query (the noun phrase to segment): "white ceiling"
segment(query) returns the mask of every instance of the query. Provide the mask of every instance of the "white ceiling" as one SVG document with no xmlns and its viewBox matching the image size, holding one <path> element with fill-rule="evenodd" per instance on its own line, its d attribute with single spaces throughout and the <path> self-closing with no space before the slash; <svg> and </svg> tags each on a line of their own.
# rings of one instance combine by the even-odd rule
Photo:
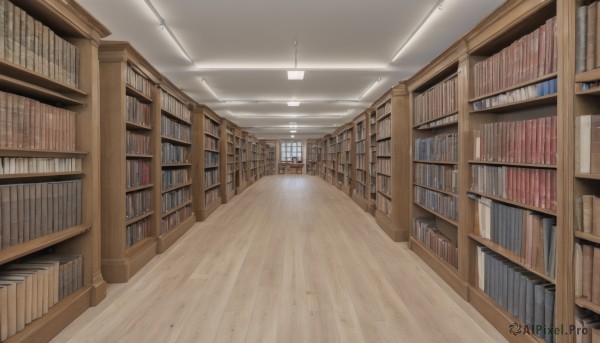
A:
<svg viewBox="0 0 600 343">
<path fill-rule="evenodd" d="M 144 0 L 78 0 L 114 33 L 106 39 L 128 41 L 157 68 L 191 97 L 261 138 L 290 138 L 290 121 L 297 124 L 296 138 L 319 137 L 348 122 L 396 83 L 410 77 L 500 5 L 505 0 L 447 0 L 437 9 L 439 0 L 246 0 L 149 0 L 191 57 L 191 62 L 171 38 Z M 298 69 L 306 70 L 304 81 L 288 81 L 286 70 L 294 67 L 294 40 L 297 40 Z M 430 13 L 430 17 L 404 48 L 396 60 L 392 62 L 399 50 Z M 289 99 L 303 102 L 299 107 L 287 107 Z"/>
</svg>

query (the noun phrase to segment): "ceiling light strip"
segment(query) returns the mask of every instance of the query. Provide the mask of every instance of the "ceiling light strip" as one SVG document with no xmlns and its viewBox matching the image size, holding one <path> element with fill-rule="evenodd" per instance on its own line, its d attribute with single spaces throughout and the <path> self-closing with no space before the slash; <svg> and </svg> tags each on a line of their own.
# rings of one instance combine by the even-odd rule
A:
<svg viewBox="0 0 600 343">
<path fill-rule="evenodd" d="M 381 80 L 382 79 L 380 75 L 364 92 L 360 95 L 358 99 L 360 100 L 372 91 L 377 85 Z"/>
<path fill-rule="evenodd" d="M 192 64 L 194 64 L 194 61 L 178 39 L 177 38 L 162 16 L 160 14 L 151 2 L 150 0 L 144 0 L 144 1 L 156 17 L 158 19 L 160 27 L 165 29 L 172 39 L 174 41 L 181 51 Z"/>
<path fill-rule="evenodd" d="M 442 10 L 442 6 L 444 2 L 444 0 L 438 0 L 436 3 L 428 13 L 417 26 L 408 37 L 401 46 L 398 51 L 393 58 L 392 61 L 393 62 L 397 60 L 405 48 L 411 40 L 423 26 L 427 21 L 435 12 L 437 10 Z"/>
<path fill-rule="evenodd" d="M 202 83 L 206 90 L 214 97 L 220 102 L 222 101 L 220 98 L 208 84 L 204 78 L 201 78 Z"/>
</svg>

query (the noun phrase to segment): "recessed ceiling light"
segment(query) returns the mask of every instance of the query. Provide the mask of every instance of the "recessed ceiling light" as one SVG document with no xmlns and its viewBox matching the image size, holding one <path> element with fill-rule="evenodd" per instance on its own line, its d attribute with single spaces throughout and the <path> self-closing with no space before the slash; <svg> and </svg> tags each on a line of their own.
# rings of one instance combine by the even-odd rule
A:
<svg viewBox="0 0 600 343">
<path fill-rule="evenodd" d="M 288 70 L 287 72 L 288 76 L 288 80 L 303 80 L 304 78 L 304 71 L 298 70 Z"/>
<path fill-rule="evenodd" d="M 288 101 L 287 104 L 287 106 L 294 107 L 296 107 L 300 105 L 300 102 L 296 101 Z"/>
<path fill-rule="evenodd" d="M 291 138 L 295 138 L 295 136 L 293 135 L 291 135 Z"/>
<path fill-rule="evenodd" d="M 291 130 L 290 133 L 295 133 L 298 131 L 296 130 Z"/>
</svg>

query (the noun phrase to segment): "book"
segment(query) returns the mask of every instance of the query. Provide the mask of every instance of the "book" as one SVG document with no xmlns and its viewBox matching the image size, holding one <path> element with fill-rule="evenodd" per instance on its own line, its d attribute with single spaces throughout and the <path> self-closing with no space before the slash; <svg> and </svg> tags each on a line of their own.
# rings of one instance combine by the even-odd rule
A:
<svg viewBox="0 0 600 343">
<path fill-rule="evenodd" d="M 597 2 L 593 2 L 587 6 L 586 33 L 586 70 L 590 70 L 594 68 L 596 64 L 596 29 L 597 25 L 596 21 L 597 17 Z"/>
<path fill-rule="evenodd" d="M 576 149 L 575 156 L 576 172 L 583 173 L 600 173 L 600 115 L 583 115 L 575 118 Z"/>
</svg>

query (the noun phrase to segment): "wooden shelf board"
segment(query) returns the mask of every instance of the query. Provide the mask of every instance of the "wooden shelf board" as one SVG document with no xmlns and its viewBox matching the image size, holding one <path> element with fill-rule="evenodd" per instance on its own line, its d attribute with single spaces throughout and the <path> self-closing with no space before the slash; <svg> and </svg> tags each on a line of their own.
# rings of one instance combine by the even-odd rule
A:
<svg viewBox="0 0 600 343">
<path fill-rule="evenodd" d="M 187 141 L 176 138 L 171 137 L 162 135 L 161 138 L 161 140 L 166 141 L 182 145 L 192 145 L 192 143 L 191 141 Z"/>
<path fill-rule="evenodd" d="M 600 94 L 600 87 L 593 87 L 593 88 L 583 91 L 578 91 L 578 90 L 574 93 L 577 95 L 584 95 L 599 96 Z"/>
<path fill-rule="evenodd" d="M 208 187 L 205 187 L 204 191 L 206 192 L 207 191 L 217 187 L 221 185 L 221 183 L 218 183 L 214 184 Z"/>
<path fill-rule="evenodd" d="M 186 206 L 192 203 L 192 200 L 189 200 L 185 202 L 184 203 L 177 206 L 162 214 L 162 218 L 163 218 L 171 214 L 176 212 L 177 210 L 181 209 Z"/>
<path fill-rule="evenodd" d="M 29 324 L 21 331 L 5 340 L 6 343 L 21 342 L 30 342 L 49 341 L 70 323 L 87 309 L 90 305 L 91 301 L 92 287 L 84 285 L 84 286 L 63 299 L 49 309 L 47 313 Z"/>
<path fill-rule="evenodd" d="M 192 165 L 192 163 L 174 163 L 170 164 L 162 164 L 162 167 L 169 168 L 186 167 L 191 167 Z"/>
<path fill-rule="evenodd" d="M 191 121 L 188 121 L 176 115 L 168 110 L 164 108 L 161 108 L 161 110 L 162 114 L 166 115 L 174 119 L 191 126 L 192 125 Z"/>
<path fill-rule="evenodd" d="M 514 166 L 519 167 L 534 168 L 553 169 L 557 169 L 557 165 L 533 164 L 523 163 L 503 162 L 487 161 L 483 161 L 472 160 L 468 161 L 469 164 L 488 165 Z"/>
<path fill-rule="evenodd" d="M 500 197 L 478 192 L 472 191 L 468 191 L 468 193 L 469 193 L 485 197 L 494 200 L 508 204 L 518 207 L 529 209 L 536 212 L 543 213 L 554 216 L 556 216 L 558 212 L 550 210 L 524 204 L 514 201 Z"/>
<path fill-rule="evenodd" d="M 70 228 L 69 228 L 41 237 L 13 246 L 0 250 L 0 264 L 4 264 L 19 258 L 41 250 L 50 246 L 60 243 L 85 232 L 91 228 L 89 225 L 80 225 Z"/>
<path fill-rule="evenodd" d="M 126 84 L 126 94 L 130 96 L 136 97 L 139 100 L 144 103 L 151 103 L 153 102 L 152 98 L 149 97 L 133 87 L 133 86 L 127 83 Z"/>
<path fill-rule="evenodd" d="M 589 300 L 585 299 L 587 298 L 579 297 L 581 298 L 575 298 L 575 304 L 580 307 L 585 308 L 594 312 L 597 314 L 600 314 L 600 305 L 598 305 Z"/>
<path fill-rule="evenodd" d="M 449 223 L 458 228 L 458 222 L 453 220 L 449 218 L 430 209 L 429 209 L 422 205 L 416 202 L 413 202 L 413 204 L 424 210 L 441 219 Z"/>
<path fill-rule="evenodd" d="M 80 171 L 76 171 L 74 172 L 65 172 L 43 173 L 37 173 L 15 174 L 6 174 L 0 175 L 0 180 L 12 180 L 16 181 L 21 180 L 35 179 L 46 178 L 51 178 L 64 177 L 66 178 L 78 176 L 78 177 L 82 177 L 86 174 Z"/>
<path fill-rule="evenodd" d="M 146 130 L 152 130 L 152 126 L 142 124 L 129 121 L 126 121 L 126 127 L 127 129 Z"/>
<path fill-rule="evenodd" d="M 592 174 L 580 173 L 576 173 L 575 176 L 576 178 L 583 179 L 596 180 L 600 180 L 600 174 Z"/>
<path fill-rule="evenodd" d="M 464 299 L 468 298 L 468 283 L 462 279 L 457 269 L 439 256 L 417 239 L 411 235 L 410 240 L 410 248 L 416 254 L 438 275 L 460 295 Z"/>
<path fill-rule="evenodd" d="M 69 106 L 83 106 L 85 103 L 57 92 L 20 80 L 4 75 L 0 75 L 0 88 L 5 89 L 9 89 L 11 93 L 13 93 L 37 99 L 55 103 L 60 103 Z"/>
<path fill-rule="evenodd" d="M 521 109 L 525 109 L 531 107 L 543 105 L 554 104 L 556 103 L 558 98 L 557 93 L 553 93 L 545 96 L 537 97 L 525 100 L 488 108 L 480 110 L 474 110 L 469 113 L 475 114 L 478 113 L 487 113 L 492 112 L 499 113 L 511 111 Z"/>
<path fill-rule="evenodd" d="M 139 221 L 140 221 L 154 214 L 154 211 L 150 211 L 143 214 L 130 219 L 127 219 L 125 222 L 125 226 L 127 226 Z"/>
<path fill-rule="evenodd" d="M 591 233 L 588 233 L 580 231 L 574 231 L 574 233 L 575 237 L 586 240 L 592 242 L 600 244 L 600 236 L 595 235 Z"/>
<path fill-rule="evenodd" d="M 219 150 L 215 150 L 206 148 L 204 150 L 206 151 L 218 153 L 220 154 L 220 151 Z M 246 161 L 241 161 L 244 162 L 248 162 Z"/>
<path fill-rule="evenodd" d="M 416 183 L 413 183 L 414 186 L 416 186 L 430 190 L 436 192 L 444 194 L 451 196 L 458 197 L 458 195 L 459 194 L 448 191 L 442 190 L 424 185 Z"/>
<path fill-rule="evenodd" d="M 377 136 L 376 141 L 380 142 L 378 141 L 388 140 L 392 138 L 391 134 L 390 136 L 382 137 L 378 137 Z"/>
<path fill-rule="evenodd" d="M 222 139 L 221 138 L 220 136 L 216 135 L 213 134 L 208 132 L 204 131 L 204 134 L 208 136 L 210 136 L 217 139 L 218 140 Z"/>
<path fill-rule="evenodd" d="M 453 111 L 453 112 L 442 115 L 433 119 L 428 120 L 417 124 L 413 125 L 413 128 L 419 128 L 419 127 L 430 123 L 435 122 L 442 119 L 458 114 L 458 111 Z"/>
<path fill-rule="evenodd" d="M 391 195 L 384 192 L 380 190 L 377 190 L 378 193 L 386 197 L 391 200 L 392 200 L 392 196 Z"/>
<path fill-rule="evenodd" d="M 41 74 L 8 61 L 4 59 L 0 59 L 0 69 L 2 70 L 2 74 L 15 79 L 43 88 L 62 93 L 69 93 L 87 97 L 87 93 L 82 90 L 49 78 Z"/>
<path fill-rule="evenodd" d="M 50 150 L 20 149 L 22 148 L 0 148 L 0 156 L 5 157 L 56 157 L 77 158 L 81 158 L 85 157 L 89 153 L 81 151 L 72 151 Z"/>
<path fill-rule="evenodd" d="M 469 288 L 469 301 L 474 308 L 481 313 L 483 317 L 487 319 L 493 326 L 511 342 L 518 343 L 543 343 L 543 340 L 533 335 L 512 335 L 508 329 L 510 325 L 516 322 L 523 324 L 515 317 L 510 314 L 496 303 L 486 294 L 477 287 L 470 285 Z"/>
<path fill-rule="evenodd" d="M 378 122 L 388 117 L 389 116 L 391 116 L 391 112 L 388 112 L 382 115 L 377 118 L 376 119 L 377 123 Z"/>
<path fill-rule="evenodd" d="M 133 154 L 127 153 L 126 156 L 126 158 L 144 159 L 150 159 L 154 157 L 153 155 L 149 154 Z"/>
<path fill-rule="evenodd" d="M 169 188 L 165 190 L 161 190 L 162 195 L 163 194 L 166 193 L 182 188 L 193 185 L 191 181 L 185 183 L 176 185 Z"/>
<path fill-rule="evenodd" d="M 557 72 L 553 73 L 547 74 L 540 77 L 511 86 L 500 90 L 483 95 L 469 99 L 468 102 L 472 102 L 484 99 L 510 91 L 525 87 L 530 85 L 539 83 L 543 81 L 551 79 L 557 77 Z"/>
<path fill-rule="evenodd" d="M 458 162 L 446 161 L 435 161 L 417 160 L 413 160 L 413 163 L 433 164 L 448 165 L 458 165 Z"/>
<path fill-rule="evenodd" d="M 518 265 L 534 274 L 539 277 L 545 280 L 555 284 L 556 282 L 554 279 L 542 272 L 526 266 L 522 261 L 522 258 L 510 250 L 503 247 L 497 244 L 474 233 L 470 233 L 469 237 L 480 244 L 486 247 L 509 260 L 513 263 Z"/>
<path fill-rule="evenodd" d="M 211 169 L 218 168 L 221 166 L 219 165 L 214 165 L 212 166 L 204 166 L 204 169 Z"/>
<path fill-rule="evenodd" d="M 433 130 L 447 127 L 454 126 L 458 124 L 458 121 L 453 121 L 451 122 L 445 123 L 434 126 L 428 127 L 422 127 L 424 128 L 419 127 L 415 127 L 414 129 L 419 130 Z"/>
<path fill-rule="evenodd" d="M 155 185 L 151 183 L 152 184 L 141 185 L 143 186 L 139 186 L 127 188 L 126 187 L 125 192 L 128 193 L 138 191 L 151 188 Z"/>
<path fill-rule="evenodd" d="M 600 80 L 600 70 L 599 68 L 595 68 L 590 70 L 578 73 L 575 76 L 575 82 L 587 82 L 596 81 Z"/>
</svg>

